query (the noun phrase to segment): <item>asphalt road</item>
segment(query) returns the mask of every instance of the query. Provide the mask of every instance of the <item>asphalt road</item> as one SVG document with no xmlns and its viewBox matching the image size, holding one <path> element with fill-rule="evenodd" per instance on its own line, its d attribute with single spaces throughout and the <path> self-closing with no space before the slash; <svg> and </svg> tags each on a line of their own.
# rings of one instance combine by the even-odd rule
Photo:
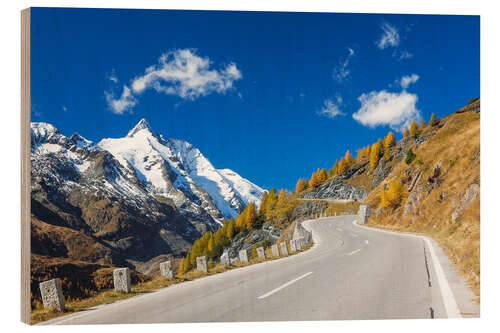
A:
<svg viewBox="0 0 500 333">
<path fill-rule="evenodd" d="M 285 258 L 246 267 L 165 288 L 156 292 L 51 320 L 43 324 L 160 323 L 187 322 L 230 322 L 302 320 L 407 319 L 424 318 L 475 317 L 479 315 L 479 308 L 471 302 L 473 296 L 437 245 L 422 238 L 380 231 L 355 225 L 356 216 L 341 216 L 307 221 L 303 225 L 314 233 L 315 245 L 310 250 Z"/>
</svg>

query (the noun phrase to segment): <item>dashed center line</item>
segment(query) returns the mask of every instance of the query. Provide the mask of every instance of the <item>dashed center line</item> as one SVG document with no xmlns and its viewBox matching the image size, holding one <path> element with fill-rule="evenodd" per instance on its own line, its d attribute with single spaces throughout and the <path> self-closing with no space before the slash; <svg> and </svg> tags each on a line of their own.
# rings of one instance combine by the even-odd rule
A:
<svg viewBox="0 0 500 333">
<path fill-rule="evenodd" d="M 351 252 L 348 254 L 347 255 L 349 256 L 354 254 L 362 250 L 360 249 L 356 249 L 358 250 L 355 250 Z"/>
<path fill-rule="evenodd" d="M 358 235 L 353 233 L 349 234 L 354 237 L 358 237 Z"/>
<path fill-rule="evenodd" d="M 339 231 L 341 232 L 344 231 L 340 228 L 335 228 Z"/>
<path fill-rule="evenodd" d="M 259 299 L 263 299 L 279 291 L 296 282 L 306 277 L 311 274 L 313 274 L 313 272 L 309 272 L 292 280 L 276 288 L 269 292 L 258 297 L 256 298 Z"/>
</svg>

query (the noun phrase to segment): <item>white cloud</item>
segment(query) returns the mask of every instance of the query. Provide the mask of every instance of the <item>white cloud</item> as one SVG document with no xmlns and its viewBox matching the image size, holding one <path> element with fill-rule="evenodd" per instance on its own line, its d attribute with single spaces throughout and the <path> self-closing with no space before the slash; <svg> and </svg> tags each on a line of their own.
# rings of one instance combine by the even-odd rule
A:
<svg viewBox="0 0 500 333">
<path fill-rule="evenodd" d="M 348 55 L 345 60 L 341 61 L 334 69 L 333 73 L 333 77 L 336 81 L 341 82 L 343 82 L 350 74 L 350 70 L 348 67 L 350 63 L 351 58 L 354 56 L 355 52 L 353 49 L 348 47 L 347 49 L 348 51 Z"/>
<path fill-rule="evenodd" d="M 62 107 L 62 108 L 64 112 L 67 112 L 68 109 L 67 108 L 64 104 Z"/>
<path fill-rule="evenodd" d="M 383 90 L 378 92 L 373 91 L 367 94 L 363 94 L 357 99 L 361 102 L 361 107 L 357 112 L 353 114 L 353 118 L 364 126 L 373 127 L 383 125 L 387 125 L 396 131 L 402 132 L 405 126 L 409 126 L 412 120 L 421 121 L 421 114 L 416 105 L 419 97 L 415 94 L 411 94 L 404 90 L 398 93 L 393 93 Z"/>
<path fill-rule="evenodd" d="M 117 78 L 116 74 L 114 69 L 108 76 L 107 78 L 111 81 L 115 83 L 118 83 L 118 76 Z"/>
<path fill-rule="evenodd" d="M 318 114 L 323 115 L 329 118 L 334 118 L 337 116 L 341 115 L 345 115 L 346 114 L 340 111 L 340 106 L 342 103 L 342 99 L 340 95 L 336 95 L 335 100 L 330 99 L 326 99 L 324 102 L 324 106 L 323 107 L 318 113 Z"/>
<path fill-rule="evenodd" d="M 413 54 L 407 51 L 400 51 L 399 54 L 398 60 L 400 60 L 409 59 L 413 57 Z M 397 55 L 392 55 L 395 56 Z"/>
<path fill-rule="evenodd" d="M 402 89 L 407 89 L 409 85 L 414 83 L 418 81 L 419 79 L 419 75 L 415 74 L 410 74 L 412 75 L 407 75 L 402 77 L 399 81 L 399 85 L 400 84 Z"/>
<path fill-rule="evenodd" d="M 396 47 L 399 45 L 400 41 L 400 37 L 398 31 L 395 26 L 388 24 L 390 23 L 383 23 L 380 27 L 382 30 L 382 34 L 376 44 L 379 49 L 384 49 L 388 47 Z"/>
<path fill-rule="evenodd" d="M 115 99 L 113 94 L 105 91 L 106 102 L 107 100 L 108 105 L 113 113 L 120 114 L 120 115 L 130 110 L 137 104 L 137 100 L 132 94 L 130 88 L 124 85 L 122 94 L 119 99 Z"/>
<path fill-rule="evenodd" d="M 200 97 L 205 96 L 214 92 L 219 93 L 224 93 L 233 87 L 233 83 L 242 78 L 242 74 L 234 63 L 231 63 L 219 70 L 211 68 L 212 63 L 208 57 L 201 57 L 196 54 L 194 50 L 185 49 L 168 52 L 159 57 L 157 64 L 146 68 L 143 74 L 135 77 L 131 82 L 129 86 L 124 86 L 121 98 L 115 99 L 113 94 L 107 92 L 106 97 L 108 104 L 113 112 L 120 114 L 130 109 L 138 103 L 136 97 L 149 89 L 153 89 L 157 92 L 169 95 L 176 95 L 183 99 L 194 100 Z"/>
</svg>

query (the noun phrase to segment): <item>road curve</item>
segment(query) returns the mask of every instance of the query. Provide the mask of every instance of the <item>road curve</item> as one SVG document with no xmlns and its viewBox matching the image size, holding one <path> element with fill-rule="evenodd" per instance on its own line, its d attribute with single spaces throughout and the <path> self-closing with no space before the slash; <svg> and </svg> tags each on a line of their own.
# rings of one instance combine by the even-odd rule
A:
<svg viewBox="0 0 500 333">
<path fill-rule="evenodd" d="M 41 324 L 173 323 L 178 322 L 231 322 L 301 320 L 326 320 L 443 318 L 451 316 L 479 316 L 479 309 L 471 302 L 472 294 L 453 270 L 448 260 L 437 246 L 419 237 L 379 231 L 355 225 L 356 216 L 339 216 L 308 221 L 303 223 L 307 229 L 312 230 L 315 244 L 310 250 L 285 258 L 233 270 L 165 288 L 155 292 L 51 320 Z M 454 300 L 457 313 L 452 312 L 453 306 Z"/>
</svg>

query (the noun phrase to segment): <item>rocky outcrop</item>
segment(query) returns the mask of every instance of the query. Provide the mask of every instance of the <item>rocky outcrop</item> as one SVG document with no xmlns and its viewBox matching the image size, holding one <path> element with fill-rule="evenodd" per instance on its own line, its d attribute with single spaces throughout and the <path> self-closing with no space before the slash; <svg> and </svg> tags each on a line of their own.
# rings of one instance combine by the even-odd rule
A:
<svg viewBox="0 0 500 333">
<path fill-rule="evenodd" d="M 363 201 L 366 197 L 368 193 L 364 188 L 351 185 L 345 181 L 353 178 L 365 172 L 368 162 L 364 163 L 360 163 L 354 166 L 342 174 L 327 181 L 316 188 L 301 195 L 302 198 L 309 199 L 324 199 L 347 200 L 352 200 Z"/>
</svg>

